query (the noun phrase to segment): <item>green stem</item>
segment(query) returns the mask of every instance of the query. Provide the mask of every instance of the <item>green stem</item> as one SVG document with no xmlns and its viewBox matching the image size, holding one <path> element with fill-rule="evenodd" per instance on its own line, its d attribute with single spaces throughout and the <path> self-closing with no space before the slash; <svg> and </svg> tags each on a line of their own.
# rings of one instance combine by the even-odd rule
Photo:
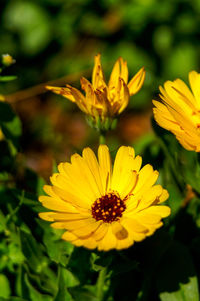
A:
<svg viewBox="0 0 200 301">
<path fill-rule="evenodd" d="M 99 273 L 99 275 L 97 281 L 97 297 L 99 301 L 102 301 L 104 296 L 104 285 L 106 276 L 107 268 L 105 267 L 104 269 L 103 267 Z"/>
<path fill-rule="evenodd" d="M 100 133 L 99 142 L 101 144 L 106 144 L 106 132 L 105 131 L 101 131 Z"/>
<path fill-rule="evenodd" d="M 170 167 L 175 177 L 175 179 L 179 186 L 179 188 L 183 188 L 183 185 L 182 180 L 177 169 L 176 168 L 175 163 L 171 156 L 167 147 L 163 141 L 158 136 L 157 138 L 158 142 L 160 145 L 165 155 L 168 160 Z"/>
</svg>

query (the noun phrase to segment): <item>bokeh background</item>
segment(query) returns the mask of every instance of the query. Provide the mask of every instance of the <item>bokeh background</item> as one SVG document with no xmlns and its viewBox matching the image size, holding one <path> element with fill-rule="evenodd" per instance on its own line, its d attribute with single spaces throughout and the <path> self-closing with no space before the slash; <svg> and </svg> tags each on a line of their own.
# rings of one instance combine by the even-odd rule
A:
<svg viewBox="0 0 200 301">
<path fill-rule="evenodd" d="M 80 88 L 79 80 L 81 75 L 90 78 L 95 54 L 101 53 L 103 66 L 107 77 L 116 59 L 121 56 L 128 61 L 129 75 L 133 76 L 143 65 L 147 72 L 144 86 L 138 94 L 131 99 L 128 109 L 121 117 L 116 131 L 110 134 L 108 141 L 113 147 L 119 143 L 134 145 L 138 150 L 151 139 L 151 120 L 152 97 L 158 97 L 158 86 L 168 80 L 174 80 L 177 76 L 187 81 L 187 75 L 190 70 L 194 69 L 198 71 L 200 66 L 200 2 L 196 0 L 132 0 L 128 1 L 118 0 L 103 0 L 99 1 L 85 0 L 36 0 L 32 1 L 16 0 L 2 0 L 0 6 L 0 54 L 8 53 L 16 59 L 16 63 L 7 69 L 4 73 L 17 75 L 17 80 L 0 85 L 0 93 L 4 94 L 22 120 L 23 127 L 22 146 L 25 164 L 38 172 L 47 179 L 51 172 L 53 161 L 59 162 L 65 160 L 75 151 L 79 151 L 86 145 L 96 146 L 98 142 L 98 136 L 87 124 L 83 115 L 76 106 L 65 99 L 45 91 L 44 85 L 50 81 L 52 85 L 63 86 L 68 83 Z"/>
</svg>

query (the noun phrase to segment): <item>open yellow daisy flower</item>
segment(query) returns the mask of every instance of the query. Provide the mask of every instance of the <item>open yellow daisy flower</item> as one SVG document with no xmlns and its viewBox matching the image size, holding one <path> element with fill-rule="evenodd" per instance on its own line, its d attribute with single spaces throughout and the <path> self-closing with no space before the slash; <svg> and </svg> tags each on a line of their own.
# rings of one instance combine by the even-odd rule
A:
<svg viewBox="0 0 200 301">
<path fill-rule="evenodd" d="M 134 148 L 123 146 L 119 148 L 115 160 L 113 169 L 112 170 L 111 159 L 107 145 L 100 145 L 98 151 L 98 161 L 93 151 L 89 148 L 84 148 L 82 156 L 75 154 L 71 157 L 71 163 L 61 163 L 58 167 L 59 173 L 54 174 L 51 178 L 52 186 L 48 185 L 43 187 L 48 196 L 42 196 L 38 199 L 44 206 L 54 212 L 43 212 L 38 215 L 43 219 L 52 222 L 51 227 L 58 229 L 64 229 L 68 230 L 61 236 L 64 240 L 68 241 L 77 246 L 83 246 L 90 249 L 98 248 L 98 250 L 122 249 L 130 247 L 136 241 L 141 241 L 146 237 L 152 235 L 155 231 L 163 225 L 161 219 L 170 215 L 170 207 L 158 205 L 168 199 L 168 192 L 159 185 L 154 185 L 158 177 L 158 172 L 153 170 L 151 165 L 146 165 L 140 170 L 142 159 L 140 156 L 135 157 Z"/>
<path fill-rule="evenodd" d="M 163 103 L 154 100 L 153 102 L 155 106 L 154 110 L 154 117 L 158 124 L 162 127 L 172 132 L 176 137 L 184 148 L 191 151 L 192 150 L 200 153 L 200 74 L 195 71 L 191 71 L 189 74 L 189 80 L 191 91 L 187 86 L 182 80 L 178 79 L 174 81 L 168 81 L 164 83 L 164 88 L 159 87 L 161 92 L 160 96 L 163 102 Z"/>
<path fill-rule="evenodd" d="M 81 87 L 84 91 L 86 95 L 84 95 L 77 89 L 67 84 L 66 87 L 57 87 L 47 86 L 46 88 L 54 92 L 63 96 L 71 101 L 76 103 L 81 110 L 88 115 L 92 116 L 97 121 L 99 117 L 103 122 L 105 118 L 114 117 L 122 112 L 128 105 L 130 96 L 135 94 L 139 91 L 143 84 L 145 76 L 145 71 L 142 67 L 135 76 L 128 82 L 128 73 L 127 62 L 120 57 L 116 62 L 111 73 L 110 79 L 107 85 L 106 84 L 101 64 L 100 53 L 95 57 L 92 78 L 92 84 L 87 79 L 83 77 L 80 79 Z"/>
</svg>

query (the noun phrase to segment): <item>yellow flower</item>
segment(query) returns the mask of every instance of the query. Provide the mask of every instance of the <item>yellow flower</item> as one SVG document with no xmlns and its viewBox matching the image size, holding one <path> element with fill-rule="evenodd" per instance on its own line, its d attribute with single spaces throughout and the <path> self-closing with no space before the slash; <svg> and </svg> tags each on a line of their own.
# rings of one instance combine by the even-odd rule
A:
<svg viewBox="0 0 200 301">
<path fill-rule="evenodd" d="M 0 95 L 0 102 L 4 102 L 5 101 L 5 97 L 1 94 Z"/>
<path fill-rule="evenodd" d="M 160 96 L 163 102 L 163 103 L 154 100 L 153 102 L 155 106 L 154 110 L 154 117 L 158 124 L 162 127 L 172 132 L 183 147 L 188 150 L 192 151 L 200 152 L 200 85 L 200 74 L 195 71 L 191 71 L 189 74 L 189 80 L 191 91 L 187 86 L 182 80 L 178 79 L 173 81 L 168 81 L 164 83 L 164 88 L 160 87 Z"/>
<path fill-rule="evenodd" d="M 13 57 L 11 55 L 7 54 L 3 54 L 2 57 L 2 61 L 3 65 L 8 66 L 9 66 L 15 63 L 15 59 L 13 59 Z"/>
<path fill-rule="evenodd" d="M 54 212 L 43 212 L 38 215 L 43 219 L 52 222 L 51 227 L 58 229 L 63 229 L 67 230 L 62 237 L 64 240 L 68 241 L 77 246 L 83 246 L 90 249 L 98 248 L 98 250 L 122 249 L 130 247 L 135 242 L 141 241 L 152 234 L 163 225 L 161 219 L 170 214 L 170 207 L 158 205 L 168 199 L 168 192 L 159 185 L 154 185 L 158 177 L 158 172 L 153 170 L 151 165 L 146 165 L 140 170 L 142 159 L 139 155 L 135 157 L 134 148 L 123 146 L 119 148 L 115 160 L 113 170 L 109 152 L 107 145 L 100 145 L 98 151 L 98 161 L 93 151 L 89 148 L 84 148 L 82 156 L 75 154 L 71 158 L 71 163 L 61 163 L 58 167 L 59 173 L 54 174 L 51 178 L 52 185 L 47 185 L 43 187 L 48 196 L 42 196 L 38 199 L 44 206 Z"/>
<path fill-rule="evenodd" d="M 139 91 L 143 84 L 145 76 L 145 71 L 142 67 L 135 76 L 128 82 L 128 73 L 127 62 L 120 57 L 116 62 L 111 73 L 110 79 L 107 85 L 106 84 L 101 64 L 100 55 L 99 53 L 95 58 L 95 60 L 92 77 L 92 84 L 86 78 L 82 77 L 80 81 L 81 87 L 85 93 L 85 97 L 81 92 L 75 88 L 68 85 L 64 88 L 48 86 L 46 88 L 54 92 L 63 96 L 71 101 L 76 103 L 81 110 L 88 115 L 92 116 L 97 121 L 99 117 L 103 122 L 107 117 L 112 118 L 116 116 L 122 112 L 128 105 L 130 96 L 135 94 Z"/>
</svg>

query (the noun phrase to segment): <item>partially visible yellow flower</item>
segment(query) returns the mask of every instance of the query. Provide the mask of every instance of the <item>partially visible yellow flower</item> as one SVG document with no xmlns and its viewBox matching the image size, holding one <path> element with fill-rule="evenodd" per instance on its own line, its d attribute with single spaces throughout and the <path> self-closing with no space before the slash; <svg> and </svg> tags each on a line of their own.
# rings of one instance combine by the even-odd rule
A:
<svg viewBox="0 0 200 301">
<path fill-rule="evenodd" d="M 5 97 L 1 94 L 0 95 L 0 102 L 4 102 L 5 101 Z"/>
<path fill-rule="evenodd" d="M 76 103 L 81 110 L 85 113 L 91 116 L 97 121 L 99 117 L 103 121 L 107 118 L 112 118 L 116 116 L 122 112 L 128 105 L 130 96 L 135 94 L 139 91 L 143 84 L 145 76 L 145 71 L 142 67 L 135 76 L 128 82 L 128 73 L 127 62 L 120 57 L 116 62 L 113 68 L 108 84 L 105 81 L 100 58 L 100 53 L 95 58 L 95 60 L 92 77 L 92 84 L 86 78 L 82 77 L 80 81 L 81 83 L 81 87 L 84 91 L 85 95 L 75 88 L 68 85 L 64 88 L 48 86 L 46 88 L 54 92 L 63 96 L 71 101 Z"/>
<path fill-rule="evenodd" d="M 109 151 L 107 145 L 100 145 L 98 151 L 98 161 L 93 151 L 89 148 L 84 148 L 82 156 L 75 154 L 71 157 L 71 163 L 61 163 L 58 167 L 59 172 L 54 174 L 51 178 L 52 185 L 47 185 L 43 187 L 48 196 L 42 196 L 38 199 L 44 206 L 52 211 L 38 214 L 43 219 L 52 222 L 51 227 L 58 229 L 63 229 L 67 230 L 62 237 L 64 240 L 69 241 L 76 246 L 83 246 L 90 249 L 98 248 L 98 250 L 122 249 L 127 248 L 151 235 L 159 228 L 163 225 L 161 219 L 170 215 L 170 208 L 159 204 L 168 199 L 168 192 L 159 185 L 154 185 L 158 177 L 158 171 L 154 171 L 151 165 L 145 165 L 141 170 L 142 158 L 139 156 L 135 156 L 134 148 L 123 146 L 119 148 L 115 160 L 113 169 L 111 162 Z"/>
<path fill-rule="evenodd" d="M 172 132 L 184 148 L 191 151 L 192 150 L 200 153 L 200 74 L 195 71 L 191 71 L 189 74 L 189 80 L 191 91 L 187 86 L 182 80 L 178 79 L 173 81 L 168 81 L 164 83 L 164 88 L 160 87 L 160 96 L 163 102 L 153 101 L 155 108 L 153 109 L 154 113 L 154 117 L 158 124 L 162 127 Z"/>
<path fill-rule="evenodd" d="M 3 65 L 8 66 L 9 66 L 15 63 L 15 59 L 13 59 L 13 57 L 11 55 L 7 54 L 3 54 L 2 57 L 2 61 Z"/>
<path fill-rule="evenodd" d="M 4 135 L 0 127 L 0 141 L 4 140 Z"/>
</svg>

